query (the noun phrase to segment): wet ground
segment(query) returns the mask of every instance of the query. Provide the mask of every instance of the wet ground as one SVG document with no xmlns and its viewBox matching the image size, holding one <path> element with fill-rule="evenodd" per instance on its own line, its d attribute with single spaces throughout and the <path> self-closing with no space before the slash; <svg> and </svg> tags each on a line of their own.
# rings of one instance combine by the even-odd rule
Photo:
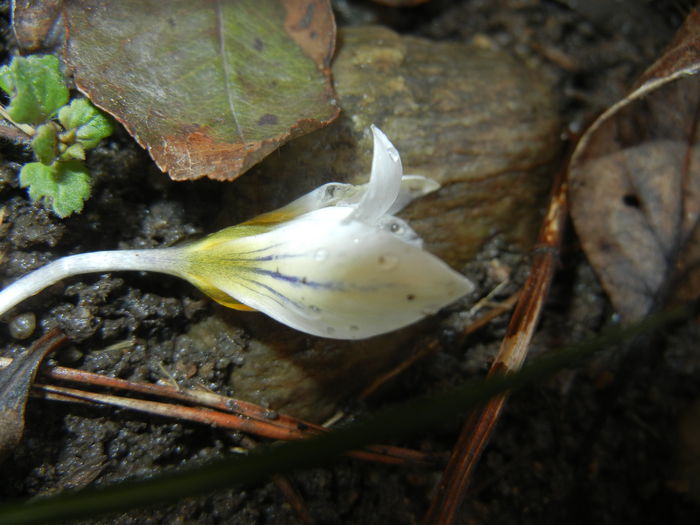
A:
<svg viewBox="0 0 700 525">
<path fill-rule="evenodd" d="M 696 523 L 700 512 L 700 472 L 697 455 L 700 358 L 697 325 L 688 324 L 660 337 L 611 350 L 580 369 L 563 372 L 545 383 L 527 388 L 513 396 L 476 473 L 461 519 L 462 523 Z M 480 34 L 541 72 L 556 86 L 563 122 L 575 130 L 622 95 L 635 78 L 656 57 L 681 20 L 685 6 L 679 2 L 595 2 L 519 0 L 434 1 L 417 8 L 396 11 L 363 3 L 337 2 L 340 23 L 384 23 L 399 31 L 435 39 L 466 40 Z M 96 179 L 93 194 L 83 214 L 61 222 L 41 207 L 32 205 L 16 183 L 16 166 L 29 158 L 24 148 L 3 143 L 0 188 L 4 217 L 0 227 L 1 277 L 6 282 L 60 255 L 103 249 L 168 246 L 211 231 L 225 196 L 215 182 L 174 183 L 159 172 L 145 153 L 122 132 L 94 152 L 89 162 Z M 175 377 L 186 386 L 201 385 L 226 395 L 234 394 L 227 378 L 245 349 L 246 335 L 213 345 L 210 352 L 195 350 L 183 338 L 191 324 L 203 321 L 217 308 L 186 283 L 172 278 L 133 274 L 78 277 L 52 288 L 22 306 L 37 315 L 38 333 L 57 326 L 71 338 L 71 344 L 52 358 L 58 364 L 136 380 L 159 381 L 186 353 L 188 362 L 200 363 L 195 373 Z M 220 457 L 241 444 L 241 436 L 220 430 L 117 410 L 30 400 L 24 441 L 2 466 L 1 500 L 28 497 L 155 474 L 160 471 Z M 328 468 L 302 472 L 291 477 L 317 523 L 420 523 L 441 469 L 384 467 L 345 459 Z M 560 268 L 532 351 L 533 355 L 586 337 L 614 319 L 611 310 L 570 231 L 565 243 Z M 501 317 L 461 346 L 450 345 L 450 330 L 460 322 L 459 311 L 442 317 L 436 335 L 445 343 L 443 351 L 421 362 L 365 405 L 348 398 L 342 407 L 356 414 L 454 384 L 485 371 L 508 321 Z M 184 500 L 176 504 L 131 512 L 91 523 L 299 523 L 299 519 L 276 487 L 270 483 Z M 500 265 L 513 270 L 514 288 L 523 279 L 527 260 L 500 238 L 491 240 L 467 269 L 483 285 L 489 284 L 488 268 Z M 400 445 L 430 451 L 448 452 L 459 428 L 456 421 Z M 14 356 L 30 343 L 14 339 L 5 331 L 0 340 L 0 355 Z"/>
</svg>

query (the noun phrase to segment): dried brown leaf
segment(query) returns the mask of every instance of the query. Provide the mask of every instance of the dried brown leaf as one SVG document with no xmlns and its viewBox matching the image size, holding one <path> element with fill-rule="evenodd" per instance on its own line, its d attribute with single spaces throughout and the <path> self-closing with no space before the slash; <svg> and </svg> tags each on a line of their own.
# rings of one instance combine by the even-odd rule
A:
<svg viewBox="0 0 700 525">
<path fill-rule="evenodd" d="M 54 51 L 58 50 L 63 42 L 63 33 L 64 29 L 61 14 L 63 0 L 43 0 L 39 2 L 28 0 L 15 0 L 12 4 L 12 28 L 19 46 L 24 49 L 34 52 L 39 50 Z"/>
<path fill-rule="evenodd" d="M 65 341 L 65 336 L 56 330 L 50 332 L 35 342 L 29 350 L 14 359 L 10 365 L 0 370 L 0 461 L 21 441 L 25 423 L 24 418 L 27 399 L 39 366 L 42 361 L 47 354 Z"/>
<path fill-rule="evenodd" d="M 582 246 L 618 312 L 626 319 L 640 318 L 668 301 L 696 297 L 700 292 L 700 235 L 697 228 L 700 215 L 700 151 L 698 147 L 698 120 L 700 108 L 700 15 L 694 10 L 668 50 L 642 77 L 633 91 L 603 114 L 580 140 L 570 164 L 571 212 Z"/>
<path fill-rule="evenodd" d="M 221 180 L 233 180 L 289 139 L 305 134 L 332 121 L 339 113 L 330 79 L 329 65 L 335 43 L 335 24 L 328 0 L 273 0 L 262 2 L 255 0 L 169 0 L 67 0 L 65 11 L 67 33 L 66 60 L 73 70 L 77 86 L 98 106 L 115 116 L 151 155 L 160 168 L 176 180 L 196 179 L 204 176 Z"/>
</svg>

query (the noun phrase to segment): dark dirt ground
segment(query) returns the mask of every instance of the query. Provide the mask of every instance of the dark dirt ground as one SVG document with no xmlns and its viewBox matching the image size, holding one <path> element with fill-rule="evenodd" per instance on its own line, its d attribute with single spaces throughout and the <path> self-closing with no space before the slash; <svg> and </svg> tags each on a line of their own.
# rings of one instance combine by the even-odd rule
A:
<svg viewBox="0 0 700 525">
<path fill-rule="evenodd" d="M 464 523 L 697 523 L 700 516 L 700 466 L 691 471 L 689 453 L 700 440 L 700 422 L 688 416 L 700 398 L 699 327 L 691 323 L 661 337 L 635 343 L 640 349 L 617 348 L 579 369 L 561 373 L 547 382 L 514 394 L 477 471 L 460 519 Z M 361 2 L 336 2 L 340 23 L 381 22 L 401 32 L 437 39 L 467 40 L 480 32 L 548 76 L 560 91 L 562 120 L 575 130 L 624 93 L 639 73 L 655 59 L 682 19 L 687 2 L 642 1 L 436 0 L 416 8 L 396 10 Z M 60 222 L 42 207 L 32 205 L 16 182 L 17 164 L 27 159 L 26 151 L 6 143 L 1 144 L 0 191 L 4 216 L 0 231 L 1 272 L 4 283 L 60 255 L 105 249 L 170 245 L 209 232 L 224 193 L 215 182 L 173 183 L 158 171 L 145 153 L 121 132 L 92 154 L 90 166 L 96 177 L 94 192 L 83 214 Z M 30 400 L 24 441 L 2 465 L 1 502 L 112 482 L 221 457 L 241 442 L 239 434 L 117 410 Z M 53 287 L 21 307 L 36 313 L 39 333 L 57 325 L 71 338 L 71 344 L 51 358 L 55 363 L 130 379 L 157 381 L 183 351 L 180 337 L 190 322 L 204 319 L 214 307 L 187 283 L 166 277 L 130 273 L 88 276 Z M 441 469 L 387 467 L 341 459 L 331 467 L 297 473 L 292 479 L 317 523 L 419 523 Z M 615 318 L 571 232 L 564 247 L 560 269 L 532 350 L 534 354 L 585 338 Z M 292 524 L 300 521 L 274 484 L 266 483 L 89 521 L 93 523 L 189 523 Z M 508 322 L 503 316 L 459 347 L 447 344 L 442 352 L 414 367 L 368 405 L 359 406 L 350 399 L 346 407 L 358 414 L 484 373 Z M 233 394 L 225 382 L 241 348 L 217 344 L 216 355 L 187 356 L 190 361 L 209 362 L 186 385 L 200 384 L 223 394 Z M 449 451 L 459 426 L 455 421 L 401 445 L 429 451 Z M 469 267 L 477 275 L 496 258 L 523 274 L 526 263 L 494 239 Z M 0 355 L 14 356 L 31 343 L 12 339 L 2 327 Z M 108 349 L 123 340 L 133 343 L 129 352 Z"/>
</svg>

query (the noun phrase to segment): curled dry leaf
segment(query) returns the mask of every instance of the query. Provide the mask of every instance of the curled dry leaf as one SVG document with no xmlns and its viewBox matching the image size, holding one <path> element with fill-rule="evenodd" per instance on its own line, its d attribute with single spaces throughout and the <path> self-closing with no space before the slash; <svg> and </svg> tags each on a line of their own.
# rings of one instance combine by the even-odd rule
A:
<svg viewBox="0 0 700 525">
<path fill-rule="evenodd" d="M 697 227 L 700 214 L 700 151 L 698 147 L 698 121 L 700 107 L 700 13 L 693 11 L 667 51 L 642 77 L 631 94 L 606 111 L 591 127 L 579 142 L 570 164 L 570 196 L 572 217 L 584 250 L 617 311 L 626 319 L 639 318 L 669 301 L 681 301 L 696 297 L 700 292 L 700 234 Z"/>
<path fill-rule="evenodd" d="M 39 366 L 46 355 L 66 341 L 65 335 L 54 329 L 36 341 L 29 350 L 15 358 L 9 366 L 0 369 L 0 461 L 18 445 L 22 437 L 25 424 L 25 409 L 28 396 Z"/>
<path fill-rule="evenodd" d="M 12 28 L 18 44 L 21 48 L 33 52 L 41 50 L 56 52 L 60 49 L 63 41 L 63 25 L 61 13 L 62 5 L 62 0 L 43 0 L 39 2 L 28 0 L 14 0 L 11 7 Z"/>
<path fill-rule="evenodd" d="M 328 0 L 215 1 L 201 0 L 67 0 L 65 6 L 67 35 L 66 60 L 73 70 L 77 86 L 98 106 L 115 116 L 151 155 L 160 168 L 176 180 L 196 179 L 204 176 L 221 180 L 233 180 L 287 140 L 314 130 L 332 121 L 338 114 L 329 68 L 335 41 L 335 24 Z"/>
</svg>

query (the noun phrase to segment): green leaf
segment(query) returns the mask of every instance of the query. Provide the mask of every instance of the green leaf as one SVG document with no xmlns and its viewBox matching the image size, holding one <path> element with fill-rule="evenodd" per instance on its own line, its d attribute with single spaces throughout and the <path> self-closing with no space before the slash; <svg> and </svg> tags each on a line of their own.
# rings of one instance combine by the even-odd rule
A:
<svg viewBox="0 0 700 525">
<path fill-rule="evenodd" d="M 10 64 L 0 68 L 0 87 L 11 96 L 10 103 L 6 109 L 11 118 L 18 123 L 39 124 L 44 122 L 54 115 L 56 111 L 68 102 L 69 94 L 60 68 L 58 59 L 52 55 L 34 55 L 27 57 L 15 57 Z"/>
<path fill-rule="evenodd" d="M 86 149 L 94 148 L 103 139 L 110 135 L 113 131 L 113 126 L 111 120 L 85 98 L 81 98 L 72 101 L 70 105 L 62 107 L 58 114 L 59 121 L 66 130 L 76 129 L 76 140 Z"/>
<path fill-rule="evenodd" d="M 20 171 L 19 176 L 19 181 L 22 188 L 29 188 L 29 195 L 32 201 L 36 201 L 44 195 L 50 193 L 43 188 L 52 182 L 53 167 L 37 162 L 32 162 L 24 165 Z"/>
<path fill-rule="evenodd" d="M 82 144 L 77 143 L 68 147 L 60 156 L 60 160 L 66 161 L 74 159 L 83 160 L 85 159 L 85 150 Z"/>
<path fill-rule="evenodd" d="M 46 165 L 50 165 L 55 161 L 57 154 L 57 131 L 56 126 L 52 123 L 47 123 L 36 128 L 36 132 L 31 142 L 31 146 L 37 159 L 42 163 Z"/>
<path fill-rule="evenodd" d="M 78 160 L 72 160 L 66 162 L 56 161 L 51 167 L 38 162 L 29 163 L 22 167 L 19 178 L 21 187 L 29 187 L 29 197 L 34 201 L 44 198 L 50 199 L 53 211 L 60 217 L 64 218 L 75 212 L 81 212 L 85 201 L 90 195 L 90 177 L 83 162 Z"/>
</svg>

